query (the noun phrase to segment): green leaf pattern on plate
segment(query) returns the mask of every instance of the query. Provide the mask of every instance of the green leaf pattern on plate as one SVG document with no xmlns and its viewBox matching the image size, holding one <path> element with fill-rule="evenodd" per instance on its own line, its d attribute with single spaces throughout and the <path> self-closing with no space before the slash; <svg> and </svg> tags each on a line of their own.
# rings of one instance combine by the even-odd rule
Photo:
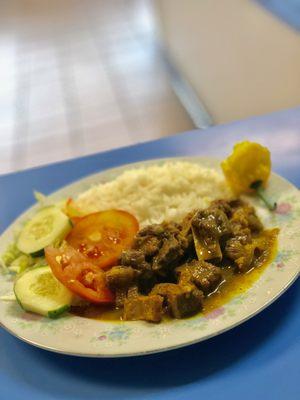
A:
<svg viewBox="0 0 300 400">
<path fill-rule="evenodd" d="M 258 213 L 265 225 L 269 227 L 280 227 L 281 231 L 279 238 L 279 251 L 276 258 L 247 292 L 237 296 L 223 306 L 206 315 L 200 314 L 190 319 L 169 321 L 156 325 L 143 322 L 122 322 L 96 321 L 67 314 L 56 320 L 51 320 L 24 312 L 16 302 L 0 302 L 0 321 L 13 333 L 46 348 L 55 348 L 63 352 L 82 355 L 111 355 L 140 354 L 144 352 L 160 351 L 172 347 L 178 347 L 188 343 L 199 341 L 235 326 L 270 302 L 285 289 L 286 285 L 293 281 L 299 272 L 300 236 L 299 224 L 300 216 L 300 198 L 296 189 L 280 178 L 273 175 L 267 192 L 269 198 L 278 203 L 278 210 L 272 213 L 267 211 L 261 204 L 259 200 L 251 197 L 250 201 L 257 207 Z M 110 171 L 95 175 L 64 188 L 52 197 L 57 200 L 71 196 L 75 196 L 83 190 L 101 181 L 108 181 L 127 168 L 122 166 L 120 170 Z M 0 253 L 12 239 L 16 228 L 32 214 L 34 210 L 30 210 L 3 235 L 0 242 Z M 11 275 L 6 275 L 0 267 L 0 295 L 5 295 L 11 293 L 13 284 Z M 216 166 L 211 160 L 198 159 L 203 165 Z"/>
</svg>

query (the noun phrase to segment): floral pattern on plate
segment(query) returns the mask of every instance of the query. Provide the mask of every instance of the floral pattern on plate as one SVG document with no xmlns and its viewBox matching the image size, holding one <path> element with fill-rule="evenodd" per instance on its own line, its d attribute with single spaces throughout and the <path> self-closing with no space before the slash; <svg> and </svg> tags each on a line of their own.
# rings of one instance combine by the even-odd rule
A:
<svg viewBox="0 0 300 400">
<path fill-rule="evenodd" d="M 299 229 L 300 217 L 300 196 L 297 189 L 288 182 L 273 173 L 267 190 L 269 198 L 277 202 L 278 206 L 276 212 L 272 213 L 265 209 L 258 199 L 251 197 L 247 198 L 256 208 L 259 216 L 267 227 L 280 227 L 278 253 L 275 259 L 248 291 L 231 299 L 228 303 L 216 309 L 205 315 L 200 314 L 189 319 L 168 321 L 157 325 L 139 321 L 135 322 L 128 322 L 98 321 L 71 315 L 66 315 L 56 320 L 52 320 L 24 312 L 15 301 L 0 301 L 0 323 L 14 335 L 32 344 L 46 349 L 63 353 L 99 357 L 114 357 L 143 354 L 163 351 L 201 341 L 227 330 L 243 322 L 260 311 L 286 290 L 299 274 L 300 256 L 300 233 Z M 108 181 L 124 171 L 128 166 L 118 168 L 93 175 L 66 187 L 52 195 L 53 201 L 76 195 L 95 183 Z M 15 229 L 34 212 L 34 207 L 17 219 L 0 238 L 0 252 L 2 252 L 13 237 Z M 2 271 L 0 275 L 0 295 L 12 293 L 13 281 L 12 276 Z M 185 160 L 195 162 L 218 169 L 218 162 L 212 159 L 198 158 L 186 158 Z M 139 164 L 162 163 L 163 159 Z"/>
</svg>

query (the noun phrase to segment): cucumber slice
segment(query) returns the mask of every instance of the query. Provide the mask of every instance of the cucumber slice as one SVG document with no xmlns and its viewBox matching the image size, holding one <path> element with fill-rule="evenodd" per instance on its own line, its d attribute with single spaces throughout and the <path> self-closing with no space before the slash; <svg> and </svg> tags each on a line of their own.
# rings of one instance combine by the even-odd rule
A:
<svg viewBox="0 0 300 400">
<path fill-rule="evenodd" d="M 69 309 L 74 295 L 60 282 L 55 278 L 49 266 L 40 267 L 34 268 L 23 273 L 16 281 L 14 287 L 14 292 L 17 300 L 24 310 L 33 312 L 51 318 L 56 318 Z"/>
<path fill-rule="evenodd" d="M 17 241 L 17 246 L 20 251 L 26 254 L 38 255 L 42 253 L 44 248 L 49 245 L 59 243 L 66 235 L 70 230 L 72 226 L 67 216 L 58 208 L 54 206 L 49 206 L 39 211 L 24 227 L 21 232 Z"/>
</svg>

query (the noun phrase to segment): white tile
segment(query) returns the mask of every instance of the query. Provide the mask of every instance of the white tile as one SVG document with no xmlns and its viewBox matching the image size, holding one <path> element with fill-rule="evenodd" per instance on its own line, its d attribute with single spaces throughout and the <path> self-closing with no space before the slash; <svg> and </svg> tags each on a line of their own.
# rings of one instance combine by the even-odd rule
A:
<svg viewBox="0 0 300 400">
<path fill-rule="evenodd" d="M 5 32 L 0 35 L 0 71 L 1 83 L 0 92 L 2 89 L 2 83 L 6 81 L 11 79 L 15 74 L 16 52 L 16 41 L 14 36 L 7 31 L 5 34 Z"/>
<path fill-rule="evenodd" d="M 53 134 L 45 136 L 45 137 L 30 141 L 26 147 L 26 159 L 24 165 L 25 168 L 27 168 L 38 165 L 43 165 L 67 159 L 72 157 L 72 152 L 70 148 L 69 138 L 65 135 L 56 135 Z"/>
<path fill-rule="evenodd" d="M 17 142 L 15 135 L 15 129 L 13 124 L 5 124 L 1 123 L 0 126 L 0 149 L 4 148 L 3 147 L 12 145 Z"/>
<path fill-rule="evenodd" d="M 137 69 L 145 68 L 149 68 L 149 65 L 151 65 L 157 61 L 157 55 L 155 50 L 151 48 L 145 48 L 145 46 L 136 43 L 132 46 L 123 46 L 123 48 L 118 51 L 111 53 L 106 61 L 112 68 L 125 71 L 133 71 Z"/>
<path fill-rule="evenodd" d="M 44 70 L 51 70 L 56 68 L 57 66 L 57 55 L 55 50 L 55 46 L 54 48 L 51 43 L 47 43 L 46 46 L 44 42 L 44 46 L 38 49 L 36 49 L 29 54 L 31 73 L 37 72 L 39 74 Z"/>
<path fill-rule="evenodd" d="M 30 88 L 29 103 L 29 120 L 33 121 L 47 117 L 64 114 L 65 110 L 64 94 L 62 87 L 59 83 L 47 83 L 49 84 L 33 86 Z"/>
<path fill-rule="evenodd" d="M 68 136 L 69 132 L 69 128 L 66 116 L 63 114 L 54 115 L 49 117 L 29 121 L 28 128 L 27 136 L 27 140 L 29 143 L 36 140 L 44 137 L 48 137 L 52 135 L 57 136 Z"/>
<path fill-rule="evenodd" d="M 12 87 L 12 80 L 10 79 L 8 80 L 4 80 L 2 85 L 0 87 L 0 145 L 6 145 L 14 143 L 14 130 L 16 114 L 17 110 L 16 109 L 16 94 Z M 1 73 L 0 78 L 1 80 Z"/>
<path fill-rule="evenodd" d="M 94 39 L 90 31 L 86 32 L 78 32 L 75 38 L 73 33 L 72 35 L 66 43 L 65 51 L 70 58 L 71 58 L 74 63 L 81 62 L 85 62 L 89 63 L 91 60 L 93 63 L 98 59 L 99 53 L 98 48 Z"/>
<path fill-rule="evenodd" d="M 60 86 L 61 79 L 61 75 L 60 71 L 56 65 L 51 66 L 45 65 L 43 68 L 35 66 L 32 66 L 30 76 L 30 85 L 32 88 L 34 93 L 36 87 L 40 87 L 41 86 L 46 88 L 47 91 L 47 86 Z M 42 87 L 37 90 L 42 91 Z M 55 87 L 54 90 L 56 90 Z"/>
<path fill-rule="evenodd" d="M 97 64 L 92 65 L 84 63 L 77 64 L 72 67 L 72 76 L 77 96 L 81 107 L 89 106 L 90 103 L 105 103 L 114 102 L 115 98 L 113 90 L 108 76 L 103 68 L 101 68 L 101 65 Z"/>
<path fill-rule="evenodd" d="M 6 126 L 8 125 L 10 126 L 14 124 L 16 108 L 15 99 L 15 97 L 8 98 L 10 97 L 8 95 L 5 99 L 4 95 L 3 97 L 0 97 L 0 130 L 2 125 Z"/>
<path fill-rule="evenodd" d="M 107 123 L 111 120 L 122 118 L 121 112 L 116 102 L 105 103 L 101 103 L 101 101 L 89 105 L 89 107 L 84 107 L 80 108 L 80 113 L 82 126 L 85 127 L 93 126 Z"/>
<path fill-rule="evenodd" d="M 133 141 L 129 134 L 127 127 L 123 119 L 118 118 L 106 122 L 94 127 L 86 127 L 85 132 L 86 154 L 89 154 L 129 145 L 133 143 Z"/>
<path fill-rule="evenodd" d="M 148 104 L 148 106 L 143 109 L 139 109 L 137 112 L 127 116 L 126 119 L 128 126 L 130 126 L 130 135 L 133 141 L 142 141 L 155 139 L 174 134 L 187 130 L 193 129 L 194 127 L 193 123 L 190 118 L 177 99 L 170 98 L 164 102 L 157 102 L 157 104 Z"/>
<path fill-rule="evenodd" d="M 7 102 L 13 101 L 15 100 L 16 88 L 16 81 L 15 76 L 6 76 L 0 72 L 1 81 L 0 90 L 0 102 Z"/>
<path fill-rule="evenodd" d="M 124 107 L 127 111 L 128 108 L 135 108 L 140 109 L 148 105 L 155 104 L 159 102 L 162 103 L 170 98 L 175 96 L 171 87 L 165 76 L 161 74 L 154 76 L 143 73 L 136 73 L 135 76 L 131 75 L 117 77 L 122 91 L 122 95 L 125 101 Z"/>
</svg>

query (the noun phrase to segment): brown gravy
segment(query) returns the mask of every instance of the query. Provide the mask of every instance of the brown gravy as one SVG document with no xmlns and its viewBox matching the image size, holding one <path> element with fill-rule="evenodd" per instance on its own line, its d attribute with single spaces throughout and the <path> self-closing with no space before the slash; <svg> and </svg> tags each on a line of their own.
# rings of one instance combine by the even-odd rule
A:
<svg viewBox="0 0 300 400">
<path fill-rule="evenodd" d="M 262 233 L 267 241 L 268 245 L 268 250 L 263 254 L 259 260 L 258 265 L 247 273 L 243 274 L 235 274 L 232 266 L 226 266 L 222 268 L 224 280 L 217 290 L 205 299 L 202 314 L 206 314 L 223 305 L 236 296 L 248 290 L 260 277 L 263 272 L 275 257 L 277 252 L 277 237 L 280 229 L 272 229 L 270 230 L 264 230 Z M 122 309 L 117 309 L 105 306 L 97 306 L 92 304 L 83 308 L 75 308 L 71 311 L 75 314 L 82 317 L 108 321 L 121 322 L 122 320 Z"/>
</svg>

